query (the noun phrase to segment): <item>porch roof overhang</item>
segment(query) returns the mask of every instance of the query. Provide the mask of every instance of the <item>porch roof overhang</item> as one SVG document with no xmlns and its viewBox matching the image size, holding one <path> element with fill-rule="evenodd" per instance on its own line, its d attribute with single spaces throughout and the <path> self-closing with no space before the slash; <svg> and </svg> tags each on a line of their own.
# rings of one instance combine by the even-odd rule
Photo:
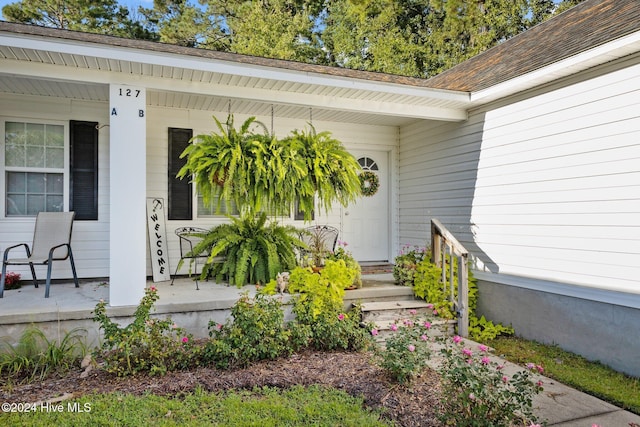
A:
<svg viewBox="0 0 640 427">
<path fill-rule="evenodd" d="M 467 92 L 428 88 L 423 85 L 425 80 L 317 66 L 251 57 L 106 36 L 101 36 L 0 22 L 0 92 L 27 95 L 41 95 L 85 100 L 108 101 L 108 84 L 113 83 L 143 86 L 147 88 L 147 103 L 151 106 L 226 111 L 230 102 L 232 112 L 256 115 L 269 114 L 273 105 L 277 116 L 308 119 L 311 111 L 314 120 L 393 125 L 397 126 L 417 120 L 461 121 L 466 119 L 470 96 Z"/>
</svg>

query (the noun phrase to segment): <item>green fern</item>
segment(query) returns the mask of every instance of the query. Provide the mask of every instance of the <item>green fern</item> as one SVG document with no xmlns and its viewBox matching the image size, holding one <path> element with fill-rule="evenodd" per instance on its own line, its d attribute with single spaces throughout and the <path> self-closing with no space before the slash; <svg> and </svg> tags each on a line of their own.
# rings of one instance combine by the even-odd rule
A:
<svg viewBox="0 0 640 427">
<path fill-rule="evenodd" d="M 203 240 L 193 248 L 193 253 L 200 253 L 206 250 L 210 255 L 202 271 L 201 278 L 212 277 L 219 281 L 228 276 L 229 283 L 241 287 L 248 283 L 266 283 L 275 278 L 279 272 L 291 270 L 296 266 L 295 250 L 307 247 L 298 237 L 300 231 L 296 227 L 280 225 L 275 222 L 267 223 L 267 214 L 262 212 L 255 215 L 242 218 L 229 217 L 231 222 L 214 227 L 208 233 L 199 235 Z M 224 262 L 215 262 L 218 256 L 225 256 Z"/>
</svg>

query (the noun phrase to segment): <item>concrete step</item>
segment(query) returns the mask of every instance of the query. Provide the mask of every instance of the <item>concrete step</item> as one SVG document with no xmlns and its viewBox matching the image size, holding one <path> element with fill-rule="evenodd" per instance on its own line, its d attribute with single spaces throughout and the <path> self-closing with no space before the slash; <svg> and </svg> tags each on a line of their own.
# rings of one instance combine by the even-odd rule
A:
<svg viewBox="0 0 640 427">
<path fill-rule="evenodd" d="M 393 320 L 409 317 L 412 313 L 421 316 L 433 316 L 433 311 L 432 306 L 424 301 L 412 299 L 414 300 L 406 300 L 384 301 L 365 303 L 361 305 L 363 316 L 363 320 L 369 322 L 374 322 L 388 320 Z"/>
</svg>

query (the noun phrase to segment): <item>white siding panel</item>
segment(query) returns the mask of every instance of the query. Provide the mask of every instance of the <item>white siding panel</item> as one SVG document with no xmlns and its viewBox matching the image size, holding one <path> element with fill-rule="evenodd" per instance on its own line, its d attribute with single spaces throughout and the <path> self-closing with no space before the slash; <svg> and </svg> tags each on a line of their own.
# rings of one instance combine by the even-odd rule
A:
<svg viewBox="0 0 640 427">
<path fill-rule="evenodd" d="M 425 242 L 429 237 L 429 219 L 438 217 L 473 254 L 478 265 L 494 272 L 577 284 L 611 290 L 640 293 L 640 133 L 640 65 L 631 67 L 570 84 L 511 103 L 502 101 L 499 107 L 473 112 L 467 123 L 436 126 L 431 123 L 418 123 L 401 128 L 400 163 L 400 239 L 402 243 Z"/>
</svg>

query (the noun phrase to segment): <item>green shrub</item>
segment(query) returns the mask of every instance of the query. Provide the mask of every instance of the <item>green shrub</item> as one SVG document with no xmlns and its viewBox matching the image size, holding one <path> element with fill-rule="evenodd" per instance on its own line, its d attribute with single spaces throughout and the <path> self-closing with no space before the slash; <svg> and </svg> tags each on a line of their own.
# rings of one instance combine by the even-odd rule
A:
<svg viewBox="0 0 640 427">
<path fill-rule="evenodd" d="M 322 305 L 323 309 L 316 313 L 309 299 L 298 298 L 295 303 L 293 311 L 296 317 L 291 327 L 297 346 L 307 346 L 319 350 L 338 350 L 361 351 L 369 347 L 373 343 L 368 329 L 361 326 L 361 307 L 357 306 L 345 313 L 339 307 L 326 304 Z"/>
<path fill-rule="evenodd" d="M 61 340 L 48 340 L 43 331 L 34 326 L 30 326 L 23 333 L 15 346 L 10 344 L 7 340 L 3 340 L 0 355 L 0 381 L 5 382 L 5 375 L 6 381 L 21 380 L 32 381 L 36 379 L 42 379 L 52 372 L 57 371 L 66 371 L 76 364 L 86 353 L 85 337 L 86 333 L 85 329 L 76 328 L 65 334 Z"/>
<path fill-rule="evenodd" d="M 477 353 L 464 346 L 464 341 L 458 336 L 444 340 L 444 347 L 441 351 L 444 357 L 443 363 L 439 369 L 442 378 L 441 419 L 445 425 L 484 427 L 509 427 L 515 425 L 531 425 L 536 422 L 532 407 L 532 398 L 543 389 L 541 381 L 534 382 L 532 372 L 542 372 L 542 367 L 528 363 L 527 369 L 516 373 L 510 378 L 503 373 L 503 367 L 489 358 L 488 348 L 482 344 Z"/>
<path fill-rule="evenodd" d="M 401 323 L 394 323 L 391 327 L 391 332 L 385 341 L 385 346 L 376 350 L 377 359 L 379 364 L 392 378 L 400 383 L 408 383 L 427 366 L 431 354 L 430 339 L 428 335 L 431 324 L 428 320 L 413 315 Z M 378 331 L 373 329 L 372 334 L 377 335 Z"/>
<path fill-rule="evenodd" d="M 426 248 L 417 246 L 412 247 L 405 245 L 398 256 L 394 260 L 393 276 L 395 280 L 396 284 L 406 286 L 414 286 L 414 277 L 417 266 L 421 263 L 425 256 Z"/>
<path fill-rule="evenodd" d="M 212 339 L 207 344 L 204 353 L 207 362 L 214 363 L 218 368 L 239 367 L 246 366 L 255 361 L 267 359 L 273 359 L 293 353 L 293 348 L 290 342 L 291 333 L 286 326 L 281 304 L 279 300 L 265 295 L 259 294 L 253 299 L 244 293 L 232 309 L 232 318 L 223 325 L 212 322 L 209 323 L 209 334 Z"/>
<path fill-rule="evenodd" d="M 125 327 L 121 327 L 106 315 L 106 304 L 102 299 L 95 307 L 93 320 L 99 323 L 101 328 L 104 332 L 104 340 L 98 353 L 104 360 L 106 370 L 121 376 L 132 374 L 145 371 L 153 375 L 158 374 L 162 375 L 169 371 L 189 368 L 196 364 L 198 357 L 198 347 L 194 345 L 193 337 L 175 324 L 170 318 L 160 319 L 150 317 L 151 309 L 159 298 L 156 287 L 150 287 L 145 290 L 145 294 L 142 299 L 134 314 L 134 321 Z"/>
</svg>

